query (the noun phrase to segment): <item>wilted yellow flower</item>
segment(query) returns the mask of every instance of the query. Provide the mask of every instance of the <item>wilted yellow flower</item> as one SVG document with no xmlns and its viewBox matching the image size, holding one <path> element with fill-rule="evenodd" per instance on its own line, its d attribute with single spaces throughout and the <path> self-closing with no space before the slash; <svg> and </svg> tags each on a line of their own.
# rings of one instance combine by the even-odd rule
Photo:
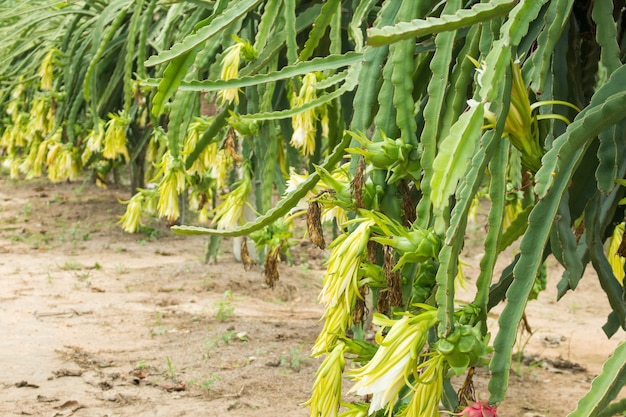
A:
<svg viewBox="0 0 626 417">
<path fill-rule="evenodd" d="M 342 382 L 342 375 L 345 365 L 345 360 L 344 356 L 345 346 L 344 342 L 338 342 L 331 352 L 328 354 L 318 369 L 316 373 L 312 396 L 304 405 L 310 405 L 310 417 L 337 417 L 340 402 Z"/>
<path fill-rule="evenodd" d="M 213 223 L 216 224 L 218 229 L 233 229 L 240 225 L 244 219 L 244 211 L 245 207 L 248 202 L 249 195 L 252 185 L 252 181 L 251 176 L 248 170 L 244 169 L 242 179 L 233 185 L 233 189 L 228 193 L 222 197 L 223 201 L 213 210 L 214 214 Z"/>
<path fill-rule="evenodd" d="M 292 146 L 300 150 L 303 155 L 310 155 L 314 153 L 315 149 L 315 142 L 317 115 L 316 108 L 301 111 L 292 117 L 293 134 L 290 142 Z M 317 92 L 314 86 L 316 82 L 316 77 L 315 73 L 309 73 L 304 76 L 301 88 L 299 94 L 294 94 L 291 101 L 292 108 L 296 108 L 311 102 L 317 97 Z"/>
<path fill-rule="evenodd" d="M 250 60 L 256 58 L 257 54 L 253 47 L 247 42 L 237 37 L 234 36 L 236 43 L 226 49 L 222 61 L 222 65 L 220 77 L 223 80 L 227 80 L 234 79 L 239 77 L 239 68 L 241 59 Z M 239 105 L 238 88 L 228 88 L 219 91 L 218 95 L 220 104 L 230 103 L 234 101 L 234 102 Z"/>
<path fill-rule="evenodd" d="M 430 358 L 419 365 L 415 375 L 417 375 L 415 384 L 413 388 L 413 395 L 406 409 L 399 415 L 403 417 L 439 417 L 439 403 L 442 397 L 443 389 L 444 372 L 446 368 L 444 358 L 445 357 L 436 351 L 430 354 Z"/>
<path fill-rule="evenodd" d="M 105 125 L 104 148 L 102 154 L 103 158 L 112 160 L 117 158 L 118 156 L 122 155 L 127 163 L 130 159 L 127 147 L 126 130 L 131 121 L 123 111 L 121 111 L 117 114 L 109 113 L 109 120 Z"/>
<path fill-rule="evenodd" d="M 286 188 L 283 195 L 286 195 L 297 189 L 300 185 L 302 183 L 307 180 L 309 174 L 300 174 L 296 171 L 294 167 L 289 167 L 289 175 L 286 181 Z M 320 188 L 318 188 L 319 182 L 318 182 L 311 191 L 308 192 L 304 198 L 299 201 L 299 202 L 291 211 L 292 214 L 297 212 L 299 214 L 304 214 L 306 211 L 308 206 L 306 200 L 313 198 L 320 190 Z"/>
<path fill-rule="evenodd" d="M 121 224 L 124 231 L 128 233 L 134 233 L 138 230 L 140 226 L 144 226 L 141 222 L 142 211 L 142 207 L 144 199 L 143 193 L 141 191 L 132 196 L 131 199 L 122 203 L 127 205 L 126 210 L 124 215 L 120 217 L 118 224 Z"/>
<path fill-rule="evenodd" d="M 158 189 L 159 198 L 157 207 L 159 217 L 165 217 L 171 223 L 175 222 L 180 216 L 178 197 L 185 189 L 185 185 L 186 177 L 182 159 L 173 157 L 168 151 L 164 156 L 160 166 L 160 172 L 163 176 L 159 184 Z"/>
<path fill-rule="evenodd" d="M 322 200 L 318 200 L 322 208 L 321 221 L 324 222 L 335 220 L 338 224 L 344 224 L 349 220 L 345 209 L 329 201 Z M 306 200 L 310 200 L 316 198 L 322 190 L 331 189 L 332 187 L 324 181 L 323 177 L 315 186 L 312 190 L 308 192 L 305 196 L 292 211 L 293 217 L 305 213 L 307 208 L 307 204 Z M 298 174 L 292 166 L 287 181 L 285 195 L 298 188 L 300 184 L 308 178 L 309 174 Z M 344 183 L 349 187 L 349 181 L 347 173 L 343 166 L 332 172 L 330 176 L 334 181 Z"/>
<path fill-rule="evenodd" d="M 424 305 L 425 311 L 417 315 L 407 314 L 398 320 L 391 320 L 380 314 L 375 314 L 373 322 L 382 327 L 377 334 L 377 341 L 380 345 L 374 357 L 364 367 L 348 371 L 356 382 L 349 392 L 355 392 L 359 395 L 373 395 L 369 410 L 369 414 L 387 406 L 392 407 L 397 399 L 400 389 L 405 385 L 408 378 L 415 370 L 419 356 L 427 340 L 428 330 L 437 323 L 436 308 Z M 389 331 L 383 340 L 382 333 L 383 327 L 390 327 Z"/>
<path fill-rule="evenodd" d="M 625 274 L 625 258 L 618 253 L 618 250 L 622 242 L 625 226 L 624 221 L 616 226 L 611 237 L 607 257 L 608 259 L 614 274 L 622 286 Z"/>
</svg>

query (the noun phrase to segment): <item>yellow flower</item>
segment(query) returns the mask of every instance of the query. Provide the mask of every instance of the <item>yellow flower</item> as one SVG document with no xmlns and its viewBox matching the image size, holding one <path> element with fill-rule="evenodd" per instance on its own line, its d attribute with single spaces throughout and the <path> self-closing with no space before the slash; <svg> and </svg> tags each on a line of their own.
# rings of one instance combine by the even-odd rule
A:
<svg viewBox="0 0 626 417">
<path fill-rule="evenodd" d="M 81 168 L 79 161 L 78 150 L 70 143 L 62 144 L 61 129 L 57 129 L 49 138 L 38 144 L 34 141 L 28 157 L 24 162 L 21 169 L 28 169 L 27 179 L 40 176 L 45 161 L 48 178 L 53 182 L 57 182 L 77 179 Z M 34 149 L 36 146 L 36 154 Z"/>
<path fill-rule="evenodd" d="M 10 172 L 10 178 L 13 179 L 19 179 L 19 169 L 20 161 L 18 158 L 8 157 L 6 161 L 7 164 L 9 164 Z"/>
<path fill-rule="evenodd" d="M 329 258 L 328 265 L 323 281 L 323 288 L 319 296 L 319 301 L 327 306 L 334 306 L 343 299 L 346 304 L 350 305 L 355 295 L 358 294 L 358 273 L 361 262 L 367 254 L 367 244 L 369 240 L 371 227 L 375 224 L 374 221 L 367 219 L 356 219 L 361 222 L 352 232 L 341 235 L 331 244 L 332 250 Z"/>
<path fill-rule="evenodd" d="M 351 312 L 352 306 L 347 304 L 344 302 L 340 302 L 333 306 L 327 307 L 324 313 L 323 319 L 325 319 L 324 325 L 322 330 L 318 336 L 312 350 L 312 356 L 317 356 L 321 354 L 326 353 L 335 345 L 339 336 L 344 336 L 346 332 L 347 327 L 350 323 L 352 319 Z"/>
<path fill-rule="evenodd" d="M 611 237 L 607 256 L 614 274 L 618 281 L 623 285 L 625 273 L 625 258 L 618 253 L 618 250 L 622 242 L 625 227 L 625 223 L 623 222 L 616 226 Z"/>
<path fill-rule="evenodd" d="M 98 119 L 98 124 L 94 128 L 90 130 L 85 140 L 85 147 L 82 154 L 82 160 L 83 166 L 87 164 L 94 153 L 95 154 L 101 152 L 104 143 L 105 133 L 105 123 L 103 119 Z"/>
<path fill-rule="evenodd" d="M 207 207 L 205 206 L 203 206 L 198 212 L 198 222 L 202 224 L 205 224 L 209 222 L 209 212 Z"/>
<path fill-rule="evenodd" d="M 143 208 L 143 212 L 150 215 L 158 215 L 158 209 L 159 195 L 158 190 L 141 190 L 144 195 Z"/>
<path fill-rule="evenodd" d="M 144 198 L 144 194 L 140 191 L 134 195 L 131 199 L 127 201 L 121 203 L 128 204 L 124 215 L 120 217 L 118 224 L 121 224 L 124 231 L 128 233 L 134 233 L 143 225 L 141 221 L 142 210 L 142 206 Z"/>
<path fill-rule="evenodd" d="M 233 165 L 234 160 L 225 150 L 221 149 L 217 150 L 217 144 L 215 144 L 215 159 L 213 163 L 211 163 L 212 169 L 212 176 L 216 181 L 216 189 L 223 189 L 227 182 L 228 176 L 230 169 Z M 213 154 L 207 154 L 207 158 Z M 211 150 L 207 150 L 207 152 L 214 152 Z"/>
<path fill-rule="evenodd" d="M 417 379 L 413 391 L 413 395 L 406 409 L 399 415 L 402 417 L 439 417 L 439 403 L 442 397 L 445 366 L 444 356 L 436 351 L 430 354 L 431 358 L 420 364 L 417 369 Z"/>
<path fill-rule="evenodd" d="M 312 108 L 298 113 L 292 117 L 293 134 L 290 142 L 292 146 L 300 150 L 303 155 L 311 155 L 315 150 L 315 142 L 317 115 L 316 109 Z M 316 77 L 315 73 L 309 73 L 304 76 L 301 88 L 299 94 L 294 94 L 291 103 L 292 108 L 296 108 L 311 102 L 318 96 L 315 87 Z"/>
<path fill-rule="evenodd" d="M 236 43 L 226 49 L 222 61 L 222 65 L 220 77 L 223 80 L 227 80 L 234 79 L 239 77 L 239 68 L 241 59 L 250 60 L 256 58 L 257 54 L 253 47 L 247 42 L 237 37 L 234 36 Z M 235 104 L 239 104 L 238 88 L 228 88 L 219 91 L 218 95 L 220 104 L 235 102 Z"/>
<path fill-rule="evenodd" d="M 10 139 L 11 125 L 7 125 L 4 129 L 2 134 L 0 137 L 0 147 L 7 149 L 8 148 L 11 141 Z"/>
<path fill-rule="evenodd" d="M 351 321 L 351 313 L 357 296 L 360 296 L 358 283 L 359 277 L 359 268 L 367 253 L 367 245 L 370 235 L 370 228 L 375 224 L 370 219 L 354 219 L 353 223 L 361 222 L 351 233 L 344 234 L 335 239 L 331 245 L 332 248 L 323 282 L 323 288 L 319 296 L 319 301 L 327 307 L 324 316 L 325 322 L 324 327 L 320 333 L 312 350 L 314 356 L 327 352 L 334 344 L 338 336 L 345 336 L 346 329 Z"/>
<path fill-rule="evenodd" d="M 222 62 L 222 68 L 220 76 L 222 80 L 226 80 L 238 78 L 239 74 L 240 56 L 243 45 L 239 43 L 235 43 L 235 44 L 226 49 Z M 235 104 L 239 104 L 239 96 L 238 98 L 239 88 L 229 88 L 218 91 L 220 104 L 235 102 Z"/>
<path fill-rule="evenodd" d="M 57 182 L 60 175 L 61 168 L 59 163 L 60 161 L 59 155 L 63 146 L 60 142 L 56 141 L 51 141 L 48 146 L 48 152 L 46 157 L 46 161 L 47 173 L 49 179 L 53 182 Z"/>
<path fill-rule="evenodd" d="M 30 111 L 30 122 L 29 130 L 32 132 L 39 132 L 42 136 L 46 136 L 49 132 L 49 104 L 45 98 L 41 95 L 37 95 L 33 100 Z"/>
<path fill-rule="evenodd" d="M 202 134 L 210 125 L 210 120 L 198 117 L 193 120 L 189 125 L 181 154 L 186 157 L 193 153 Z M 218 147 L 218 143 L 210 143 L 209 145 L 205 146 L 193 163 L 191 167 L 187 170 L 189 174 L 197 174 L 202 176 L 208 171 L 210 171 L 215 160 Z"/>
<path fill-rule="evenodd" d="M 35 162 L 37 155 L 39 146 L 41 142 L 39 136 L 35 135 L 30 143 L 28 152 L 27 156 L 24 160 L 19 167 L 20 172 L 24 174 L 28 174 L 32 168 Z M 41 166 L 40 169 L 41 172 Z"/>
<path fill-rule="evenodd" d="M 380 345 L 374 357 L 363 367 L 349 372 L 356 382 L 349 392 L 355 392 L 359 395 L 373 395 L 369 410 L 369 414 L 386 407 L 392 407 L 397 400 L 400 389 L 405 385 L 408 378 L 415 370 L 419 356 L 427 340 L 428 330 L 437 323 L 436 309 L 422 304 L 426 310 L 418 315 L 407 314 L 398 320 L 392 320 L 375 313 L 373 322 L 382 327 L 377 334 L 377 341 Z M 383 340 L 382 333 L 383 327 L 390 327 L 389 331 Z"/>
<path fill-rule="evenodd" d="M 149 142 L 148 147 L 146 151 L 146 161 L 150 162 L 154 162 L 160 160 L 164 152 L 164 150 L 167 146 L 167 135 L 161 127 L 158 126 L 153 129 L 151 138 Z"/>
<path fill-rule="evenodd" d="M 186 178 L 182 160 L 175 158 L 168 152 L 164 157 L 161 166 L 163 176 L 159 184 L 158 190 L 159 198 L 157 207 L 159 217 L 166 217 L 169 223 L 174 223 L 180 217 L 180 213 L 178 201 L 178 196 L 184 191 Z"/>
<path fill-rule="evenodd" d="M 19 113 L 20 104 L 22 103 L 22 98 L 25 91 L 25 85 L 22 83 L 23 77 L 20 77 L 20 81 L 13 90 L 11 94 L 11 99 L 7 105 L 6 112 L 10 117 L 14 123 L 16 118 Z"/>
<path fill-rule="evenodd" d="M 24 113 L 20 113 L 15 119 L 14 123 L 11 130 L 9 137 L 7 149 L 9 153 L 14 153 L 15 148 L 20 148 L 25 146 L 27 142 L 27 136 L 30 136 L 30 132 L 27 131 L 27 122 L 28 114 Z"/>
<path fill-rule="evenodd" d="M 337 417 L 340 402 L 342 382 L 342 375 L 345 365 L 345 360 L 344 356 L 345 346 L 344 342 L 338 342 L 331 352 L 328 354 L 318 369 L 316 373 L 312 396 L 304 405 L 310 405 L 310 417 Z"/>
<path fill-rule="evenodd" d="M 46 163 L 48 174 L 48 178 L 53 182 L 70 181 L 74 180 L 78 177 L 80 170 L 79 159 L 77 149 L 71 144 L 62 144 L 60 141 L 60 130 L 50 140 L 48 144 L 48 151 L 46 159 Z"/>
<path fill-rule="evenodd" d="M 119 156 L 122 155 L 127 163 L 130 159 L 127 147 L 126 129 L 130 123 L 130 120 L 126 114 L 122 111 L 117 114 L 109 113 L 110 120 L 105 124 L 104 148 L 102 154 L 103 158 L 112 160 L 115 159 Z"/>
<path fill-rule="evenodd" d="M 242 179 L 233 185 L 233 189 L 223 197 L 221 204 L 214 209 L 214 214 L 213 223 L 216 224 L 218 229 L 233 229 L 240 225 L 244 219 L 244 211 L 245 207 L 248 202 L 249 194 L 252 186 L 251 173 L 245 168 Z"/>
<path fill-rule="evenodd" d="M 56 142 L 57 132 L 52 137 L 41 142 L 37 147 L 36 153 L 32 163 L 26 176 L 26 179 L 29 179 L 41 177 L 49 145 Z M 36 147 L 35 143 L 33 143 L 33 147 Z M 31 158 L 29 154 L 29 159 Z"/>
<path fill-rule="evenodd" d="M 78 178 L 81 168 L 79 162 L 78 150 L 71 144 L 65 144 L 61 149 L 58 157 L 58 161 L 57 165 L 59 169 L 58 175 L 55 181 L 72 181 Z"/>
<path fill-rule="evenodd" d="M 54 67 L 53 64 L 54 56 L 56 53 L 56 49 L 52 48 L 46 55 L 43 60 L 40 66 L 38 74 L 40 76 L 41 80 L 40 86 L 41 90 L 52 90 L 53 85 L 53 71 Z"/>
</svg>

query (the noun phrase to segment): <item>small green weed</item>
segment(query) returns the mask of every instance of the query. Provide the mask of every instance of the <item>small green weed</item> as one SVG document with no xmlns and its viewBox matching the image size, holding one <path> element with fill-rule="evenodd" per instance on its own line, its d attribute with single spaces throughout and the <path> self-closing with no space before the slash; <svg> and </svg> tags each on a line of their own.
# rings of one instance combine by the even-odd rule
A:
<svg viewBox="0 0 626 417">
<path fill-rule="evenodd" d="M 162 318 L 162 314 L 161 312 L 157 312 L 157 314 L 156 327 L 151 330 L 152 337 L 153 336 L 159 336 L 167 333 L 167 328 L 163 325 Z"/>
<path fill-rule="evenodd" d="M 150 227 L 145 227 L 145 226 L 140 228 L 140 232 L 144 234 L 147 240 L 153 241 L 157 239 L 161 235 L 161 231 Z"/>
<path fill-rule="evenodd" d="M 226 344 L 230 343 L 231 340 L 236 339 L 237 339 L 242 342 L 248 342 L 247 333 L 245 332 L 228 331 L 221 336 L 222 341 Z"/>
<path fill-rule="evenodd" d="M 68 229 L 69 238 L 72 243 L 75 244 L 79 241 L 85 241 L 89 240 L 90 236 L 90 232 L 82 227 L 80 222 L 72 223 L 72 227 Z"/>
<path fill-rule="evenodd" d="M 220 321 L 226 321 L 232 318 L 235 308 L 231 303 L 233 298 L 232 293 L 229 289 L 223 293 L 221 301 L 216 301 L 214 305 L 215 315 L 216 319 Z"/>
<path fill-rule="evenodd" d="M 66 271 L 79 271 L 85 268 L 81 263 L 73 261 L 66 261 L 61 267 L 60 265 L 60 269 Z"/>
<path fill-rule="evenodd" d="M 204 359 L 207 361 L 211 354 L 219 349 L 219 342 L 221 341 L 224 345 L 229 344 L 232 340 L 236 339 L 242 342 L 248 342 L 248 337 L 246 332 L 227 331 L 219 337 L 211 338 L 207 338 L 204 340 L 205 348 Z"/>
<path fill-rule="evenodd" d="M 81 272 L 76 275 L 78 279 L 79 283 L 78 281 L 75 285 L 75 288 L 78 289 L 80 288 L 80 284 L 83 284 L 85 288 L 90 288 L 91 286 L 90 277 L 91 279 L 90 272 L 88 271 L 86 272 Z"/>
<path fill-rule="evenodd" d="M 302 355 L 302 346 L 298 347 L 291 347 L 289 353 L 282 355 L 280 359 L 281 365 L 293 369 L 299 369 L 304 359 Z"/>
<path fill-rule="evenodd" d="M 175 379 L 176 375 L 176 369 L 171 360 L 169 356 L 166 356 L 167 366 L 167 374 L 170 379 Z"/>
<path fill-rule="evenodd" d="M 32 212 L 33 207 L 31 202 L 28 202 L 20 209 L 19 214 L 20 215 L 18 220 L 22 220 L 20 221 L 26 220 L 29 218 Z"/>
<path fill-rule="evenodd" d="M 208 391 L 214 384 L 222 380 L 220 376 L 215 374 L 211 374 L 211 375 L 203 377 L 201 380 L 195 380 L 189 381 L 189 385 L 196 385 L 204 390 Z"/>
</svg>

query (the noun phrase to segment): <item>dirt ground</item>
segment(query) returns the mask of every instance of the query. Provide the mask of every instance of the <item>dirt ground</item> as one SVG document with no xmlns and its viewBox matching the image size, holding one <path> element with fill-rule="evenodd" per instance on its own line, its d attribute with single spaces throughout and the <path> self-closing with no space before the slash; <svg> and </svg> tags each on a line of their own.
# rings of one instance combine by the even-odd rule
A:
<svg viewBox="0 0 626 417">
<path fill-rule="evenodd" d="M 43 181 L 15 183 L 0 177 L 0 398 L 0 416 L 167 416 L 308 416 L 308 409 L 300 405 L 308 399 L 319 360 L 308 356 L 320 326 L 321 307 L 316 303 L 327 253 L 305 244 L 295 251 L 295 266 L 280 265 L 281 278 L 274 291 L 266 287 L 260 267 L 247 272 L 234 259 L 226 241 L 216 264 L 204 263 L 206 237 L 178 237 L 157 221 L 149 222 L 145 233 L 125 235 L 115 223 L 124 210 L 118 199 L 128 199 L 128 190 L 119 188 L 99 189 L 89 183 L 51 184 Z M 608 341 L 600 329 L 610 309 L 593 273 L 589 271 L 577 292 L 556 303 L 554 285 L 559 276 L 558 268 L 550 267 L 549 289 L 527 307 L 528 319 L 535 333 L 520 339 L 524 354 L 515 358 L 508 399 L 499 406 L 499 417 L 565 416 L 572 409 L 619 341 L 626 339 L 623 331 Z M 471 280 L 480 259 L 480 242 L 476 239 L 465 255 L 466 273 Z M 477 370 L 475 384 L 478 397 L 487 399 L 487 370 Z M 497 321 L 497 311 L 490 320 Z"/>
</svg>

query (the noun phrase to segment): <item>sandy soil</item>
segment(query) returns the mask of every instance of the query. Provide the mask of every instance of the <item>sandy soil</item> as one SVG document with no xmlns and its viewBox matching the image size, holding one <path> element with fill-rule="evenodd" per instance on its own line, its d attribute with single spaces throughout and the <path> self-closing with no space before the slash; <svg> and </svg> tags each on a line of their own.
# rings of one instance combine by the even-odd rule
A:
<svg viewBox="0 0 626 417">
<path fill-rule="evenodd" d="M 226 242 L 216 265 L 203 263 L 206 237 L 178 237 L 156 222 L 149 223 L 146 233 L 126 235 L 115 224 L 124 209 L 116 200 L 128 198 L 128 189 L 98 189 L 88 183 L 54 184 L 43 182 L 14 182 L 0 177 L 0 370 L 0 415 L 5 416 L 252 416 L 308 416 L 308 410 L 300 405 L 307 400 L 319 361 L 307 356 L 321 326 L 321 307 L 316 303 L 327 253 L 305 245 L 296 251 L 295 266 L 280 265 L 281 278 L 274 290 L 266 288 L 260 267 L 247 272 L 235 262 Z M 564 416 L 573 408 L 618 342 L 626 339 L 623 331 L 608 341 L 600 329 L 610 308 L 591 271 L 577 291 L 555 304 L 554 284 L 559 275 L 557 268 L 550 267 L 550 288 L 528 307 L 528 318 L 535 335 L 523 337 L 524 355 L 515 358 L 509 397 L 500 407 L 498 416 Z M 480 258 L 479 246 L 471 246 L 466 255 L 470 279 Z M 475 382 L 478 397 L 486 399 L 487 370 L 478 370 Z"/>
</svg>

